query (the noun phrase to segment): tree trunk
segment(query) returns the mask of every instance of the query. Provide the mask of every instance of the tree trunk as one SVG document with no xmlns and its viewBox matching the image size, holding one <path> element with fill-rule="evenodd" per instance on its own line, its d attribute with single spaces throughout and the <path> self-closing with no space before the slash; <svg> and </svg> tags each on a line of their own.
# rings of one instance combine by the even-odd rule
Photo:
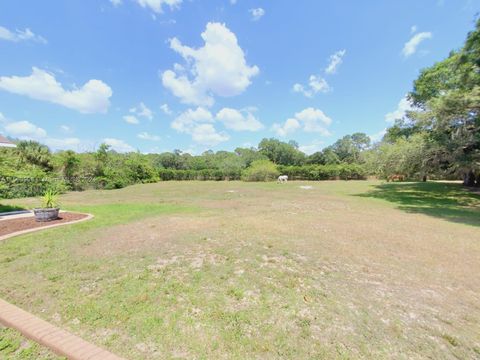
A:
<svg viewBox="0 0 480 360">
<path fill-rule="evenodd" d="M 472 169 L 468 173 L 464 174 L 464 180 L 463 184 L 466 186 L 470 187 L 474 187 L 476 184 L 476 178 L 474 173 Z"/>
</svg>

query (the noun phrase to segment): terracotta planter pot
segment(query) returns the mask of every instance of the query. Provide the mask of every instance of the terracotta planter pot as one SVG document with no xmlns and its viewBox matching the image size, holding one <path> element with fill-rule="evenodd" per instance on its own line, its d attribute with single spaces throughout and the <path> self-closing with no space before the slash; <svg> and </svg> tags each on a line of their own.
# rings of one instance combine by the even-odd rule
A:
<svg viewBox="0 0 480 360">
<path fill-rule="evenodd" d="M 41 208 L 39 209 L 34 209 L 34 213 L 36 221 L 39 222 L 46 222 L 50 221 L 55 220 L 58 218 L 60 208 Z"/>
</svg>

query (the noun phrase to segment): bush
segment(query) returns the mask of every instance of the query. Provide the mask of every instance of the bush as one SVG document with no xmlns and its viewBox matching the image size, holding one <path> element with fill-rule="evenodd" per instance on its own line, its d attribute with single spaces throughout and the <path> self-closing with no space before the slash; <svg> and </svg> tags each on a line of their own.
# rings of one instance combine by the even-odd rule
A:
<svg viewBox="0 0 480 360">
<path fill-rule="evenodd" d="M 13 198 L 30 197 L 43 195 L 48 189 L 53 189 L 60 193 L 67 190 L 67 186 L 63 178 L 57 178 L 36 166 L 27 166 L 23 169 L 18 170 L 13 164 L 8 164 L 12 166 L 4 167 L 0 163 L 0 198 L 8 199 Z"/>
<path fill-rule="evenodd" d="M 163 181 L 180 180 L 194 180 L 207 181 L 212 180 L 216 181 L 229 180 L 241 180 L 241 170 L 228 169 L 224 170 L 216 169 L 186 170 L 166 169 L 158 169 L 158 178 Z"/>
<path fill-rule="evenodd" d="M 278 169 L 282 175 L 288 175 L 290 180 L 312 180 L 316 181 L 321 180 L 336 180 L 340 179 L 345 180 L 349 180 L 353 179 L 357 180 L 364 179 L 366 174 L 365 170 L 361 165 L 342 163 L 343 164 L 319 165 L 291 166 L 279 166 Z"/>
<path fill-rule="evenodd" d="M 252 162 L 250 167 L 243 171 L 242 180 L 247 181 L 270 181 L 274 180 L 279 176 L 279 172 L 275 164 L 268 160 L 257 160 Z"/>
</svg>

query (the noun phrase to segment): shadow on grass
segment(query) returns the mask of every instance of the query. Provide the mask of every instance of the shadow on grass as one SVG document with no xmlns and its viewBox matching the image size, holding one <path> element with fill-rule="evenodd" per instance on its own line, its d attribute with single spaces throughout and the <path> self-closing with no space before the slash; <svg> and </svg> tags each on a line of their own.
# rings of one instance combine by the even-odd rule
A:
<svg viewBox="0 0 480 360">
<path fill-rule="evenodd" d="M 472 192 L 465 188 L 461 184 L 451 183 L 429 182 L 421 182 L 417 183 L 387 183 L 373 186 L 371 190 L 365 193 L 355 195 L 355 196 L 382 199 L 395 204 L 400 209 L 410 213 L 420 213 L 454 222 L 480 227 L 480 195 Z"/>
<path fill-rule="evenodd" d="M 6 212 L 17 211 L 21 210 L 25 210 L 24 208 L 17 206 L 10 205 L 6 205 L 0 204 L 0 214 Z"/>
</svg>

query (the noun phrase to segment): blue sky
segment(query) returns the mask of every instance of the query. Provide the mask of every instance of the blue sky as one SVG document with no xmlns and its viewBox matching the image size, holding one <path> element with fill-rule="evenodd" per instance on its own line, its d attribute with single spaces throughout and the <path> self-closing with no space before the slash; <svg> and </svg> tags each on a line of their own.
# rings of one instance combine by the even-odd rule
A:
<svg viewBox="0 0 480 360">
<path fill-rule="evenodd" d="M 376 0 L 368 1 L 346 0 L 331 1 L 309 0 L 73 0 L 67 1 L 5 0 L 0 3 L 0 133 L 14 137 L 41 141 L 54 149 L 92 150 L 105 141 L 118 151 L 162 152 L 177 149 L 199 154 L 207 149 L 232 150 L 239 146 L 255 146 L 264 136 L 296 141 L 307 154 L 321 149 L 345 134 L 362 131 L 377 139 L 383 130 L 410 106 L 404 98 L 420 70 L 446 57 L 450 50 L 459 48 L 474 25 L 475 15 L 480 9 L 480 1 L 468 0 Z"/>
</svg>

